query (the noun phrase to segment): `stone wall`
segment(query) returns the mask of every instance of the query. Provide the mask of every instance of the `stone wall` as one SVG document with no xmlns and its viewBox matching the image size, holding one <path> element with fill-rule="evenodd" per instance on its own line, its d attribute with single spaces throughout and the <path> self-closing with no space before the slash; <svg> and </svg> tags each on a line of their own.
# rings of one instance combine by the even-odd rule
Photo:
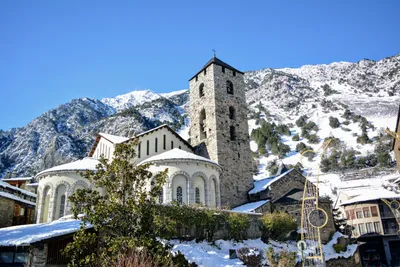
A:
<svg viewBox="0 0 400 267">
<path fill-rule="evenodd" d="M 249 144 L 250 140 L 248 132 L 247 111 L 243 74 L 231 70 L 226 67 L 223 73 L 221 66 L 212 64 L 203 71 L 198 74 L 197 77 L 190 80 L 190 109 L 191 127 L 189 133 L 192 146 L 197 146 L 201 145 L 201 155 L 209 158 L 217 162 L 221 165 L 223 172 L 220 177 L 221 187 L 221 203 L 223 207 L 235 207 L 247 202 L 248 198 L 247 193 L 253 186 L 252 173 L 252 161 L 250 148 Z M 227 81 L 232 81 L 233 87 L 233 95 L 227 93 Z M 235 140 L 231 140 L 231 126 L 235 129 Z M 234 110 L 234 115 L 231 119 L 229 109 L 231 106 Z M 203 89 L 204 95 L 200 95 L 200 86 L 204 85 Z M 203 109 L 205 113 L 205 120 L 203 120 L 202 113 Z"/>
<path fill-rule="evenodd" d="M 35 246 L 33 246 L 31 247 L 28 260 L 27 267 L 45 267 L 47 262 L 47 255 L 48 245 L 46 244 L 39 244 Z"/>
<path fill-rule="evenodd" d="M 1 213 L 0 220 L 0 228 L 12 226 L 13 220 L 14 207 L 15 203 L 14 201 L 0 196 L 0 215 Z"/>
</svg>

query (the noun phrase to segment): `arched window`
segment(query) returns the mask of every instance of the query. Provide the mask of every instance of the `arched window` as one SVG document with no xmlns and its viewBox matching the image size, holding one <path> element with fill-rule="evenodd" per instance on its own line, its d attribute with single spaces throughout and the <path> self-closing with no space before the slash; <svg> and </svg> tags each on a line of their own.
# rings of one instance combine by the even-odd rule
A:
<svg viewBox="0 0 400 267">
<path fill-rule="evenodd" d="M 235 141 L 236 139 L 236 133 L 235 128 L 234 126 L 230 126 L 230 140 Z"/>
<path fill-rule="evenodd" d="M 148 156 L 150 152 L 150 144 L 149 140 L 147 140 L 147 144 L 146 145 L 148 146 L 146 147 L 147 149 L 146 148 L 147 152 L 146 150 L 147 154 Z"/>
<path fill-rule="evenodd" d="M 180 186 L 178 186 L 176 190 L 176 199 L 179 204 L 182 204 L 183 202 L 182 187 Z"/>
<path fill-rule="evenodd" d="M 201 140 L 207 138 L 206 125 L 205 126 L 206 117 L 206 113 L 204 109 L 202 109 L 200 113 L 200 138 Z"/>
<path fill-rule="evenodd" d="M 229 117 L 231 120 L 235 120 L 236 118 L 235 108 L 231 106 L 229 108 Z"/>
<path fill-rule="evenodd" d="M 62 194 L 60 201 L 59 214 L 59 218 L 60 218 L 64 216 L 65 208 L 65 202 L 66 198 L 65 193 L 63 196 Z"/>
<path fill-rule="evenodd" d="M 234 92 L 233 83 L 231 81 L 227 80 L 226 84 L 227 92 L 228 94 L 232 94 L 233 96 Z"/>
<path fill-rule="evenodd" d="M 158 138 L 155 138 L 155 152 L 159 151 L 158 150 Z"/>
<path fill-rule="evenodd" d="M 199 87 L 199 96 L 202 97 L 204 96 L 204 83 L 201 83 Z"/>
</svg>

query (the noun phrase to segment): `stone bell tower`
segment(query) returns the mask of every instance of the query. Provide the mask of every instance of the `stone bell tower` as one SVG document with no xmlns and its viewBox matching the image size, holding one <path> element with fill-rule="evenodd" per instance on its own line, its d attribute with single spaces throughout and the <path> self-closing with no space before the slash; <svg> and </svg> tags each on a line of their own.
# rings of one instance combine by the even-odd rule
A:
<svg viewBox="0 0 400 267">
<path fill-rule="evenodd" d="M 252 167 L 252 161 L 247 116 L 247 107 L 245 95 L 244 77 L 244 73 L 223 62 L 214 55 L 214 56 L 200 71 L 189 80 L 190 88 L 190 116 L 191 120 L 190 135 L 190 142 L 196 149 L 196 153 L 200 155 L 212 159 L 222 166 L 223 172 L 220 177 L 220 187 L 221 205 L 224 206 L 234 207 L 247 202 L 248 198 L 247 192 L 253 188 Z"/>
</svg>

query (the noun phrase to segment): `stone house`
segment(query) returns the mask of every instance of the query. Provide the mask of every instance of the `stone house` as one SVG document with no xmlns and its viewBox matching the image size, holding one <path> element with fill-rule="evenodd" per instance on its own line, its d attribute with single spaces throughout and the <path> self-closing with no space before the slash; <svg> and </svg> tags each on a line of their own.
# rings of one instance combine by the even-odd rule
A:
<svg viewBox="0 0 400 267">
<path fill-rule="evenodd" d="M 304 186 L 306 179 L 300 172 L 295 169 L 286 170 L 282 169 L 283 173 L 254 182 L 254 188 L 249 191 L 249 199 L 254 202 L 245 205 L 257 204 L 261 204 L 255 208 L 253 212 L 260 213 L 271 213 L 275 211 L 283 211 L 288 213 L 294 217 L 300 226 L 302 211 L 302 202 Z M 319 198 L 319 207 L 325 211 L 328 216 L 328 220 L 326 226 L 321 229 L 321 240 L 324 242 L 328 241 L 331 235 L 335 230 L 332 212 L 332 204 L 330 200 L 322 198 Z M 236 210 L 243 208 L 244 205 L 236 208 Z"/>
<path fill-rule="evenodd" d="M 36 202 L 36 194 L 20 188 L 11 185 L 7 183 L 0 180 L 0 228 L 5 227 L 24 224 L 29 224 L 34 222 L 34 218 Z"/>
</svg>

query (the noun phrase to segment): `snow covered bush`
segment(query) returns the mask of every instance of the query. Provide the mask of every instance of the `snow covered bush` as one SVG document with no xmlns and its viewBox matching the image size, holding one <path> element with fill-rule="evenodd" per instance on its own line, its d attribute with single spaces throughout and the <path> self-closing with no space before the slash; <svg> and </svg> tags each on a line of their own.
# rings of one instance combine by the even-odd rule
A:
<svg viewBox="0 0 400 267">
<path fill-rule="evenodd" d="M 283 212 L 275 212 L 271 213 L 267 213 L 263 215 L 260 219 L 263 227 L 263 239 L 266 240 L 270 238 L 274 240 L 281 241 L 285 240 L 289 233 L 297 229 L 297 225 L 296 220 L 292 216 L 287 213 Z"/>
<path fill-rule="evenodd" d="M 263 256 L 261 251 L 259 249 L 255 248 L 244 247 L 237 250 L 237 255 L 240 260 L 248 267 L 257 267 L 261 266 L 263 260 Z"/>
</svg>

